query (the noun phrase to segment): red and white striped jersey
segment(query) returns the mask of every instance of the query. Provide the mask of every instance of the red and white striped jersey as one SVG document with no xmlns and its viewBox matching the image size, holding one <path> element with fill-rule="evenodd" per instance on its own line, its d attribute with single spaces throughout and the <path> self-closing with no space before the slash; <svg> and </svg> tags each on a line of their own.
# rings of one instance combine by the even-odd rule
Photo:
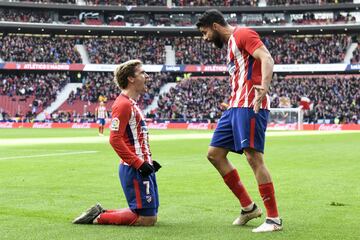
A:
<svg viewBox="0 0 360 240">
<path fill-rule="evenodd" d="M 227 66 L 230 77 L 231 87 L 232 89 L 229 103 L 229 107 L 253 108 L 254 104 L 255 92 L 254 85 L 261 85 L 262 76 L 261 71 L 261 62 L 253 58 L 252 55 L 257 48 L 258 48 L 264 45 L 256 32 L 248 28 L 243 28 L 237 27 L 234 32 L 230 37 L 228 41 L 227 62 Z M 262 103 L 261 109 L 270 109 L 270 100 L 267 94 Z"/>
<path fill-rule="evenodd" d="M 146 161 L 152 163 L 151 154 L 148 139 L 148 128 L 147 128 L 144 116 L 134 100 L 123 94 L 120 94 L 112 105 L 112 117 L 110 129 L 110 143 L 118 155 L 121 159 L 121 163 L 131 166 L 137 169 Z"/>
<path fill-rule="evenodd" d="M 105 119 L 107 114 L 106 111 L 106 107 L 104 106 L 99 106 L 97 109 L 97 118 L 104 119 Z"/>
</svg>

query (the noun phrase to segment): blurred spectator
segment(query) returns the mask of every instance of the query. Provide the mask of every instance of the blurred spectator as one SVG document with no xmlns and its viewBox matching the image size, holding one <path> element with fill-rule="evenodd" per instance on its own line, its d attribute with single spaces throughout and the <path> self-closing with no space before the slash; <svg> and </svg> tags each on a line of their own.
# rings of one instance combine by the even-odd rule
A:
<svg viewBox="0 0 360 240">
<path fill-rule="evenodd" d="M 60 63 L 81 63 L 81 57 L 79 53 L 75 47 L 76 40 L 70 38 L 58 37 L 37 37 L 33 36 L 13 35 L 3 36 L 0 40 L 0 56 L 4 61 L 13 62 L 37 62 Z"/>
<path fill-rule="evenodd" d="M 360 45 L 358 42 L 358 45 L 356 49 L 354 50 L 352 54 L 353 54 L 353 58 L 351 59 L 351 63 L 354 64 L 359 64 L 360 62 Z"/>
</svg>

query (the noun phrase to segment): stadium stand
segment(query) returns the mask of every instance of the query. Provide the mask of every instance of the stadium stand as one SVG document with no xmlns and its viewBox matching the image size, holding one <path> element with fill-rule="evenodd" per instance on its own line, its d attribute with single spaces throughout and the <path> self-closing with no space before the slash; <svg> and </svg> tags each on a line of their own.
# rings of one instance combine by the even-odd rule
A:
<svg viewBox="0 0 360 240">
<path fill-rule="evenodd" d="M 6 36 L 2 36 L 0 40 L 0 56 L 4 61 L 13 62 L 37 62 L 60 63 L 81 63 L 81 58 L 78 52 L 75 47 L 76 40 L 71 38 L 57 37 L 45 37 L 17 35 L 8 35 Z"/>
<path fill-rule="evenodd" d="M 353 52 L 353 58 L 351 59 L 351 63 L 354 64 L 359 64 L 360 62 L 360 45 L 359 43 L 357 47 Z"/>
<path fill-rule="evenodd" d="M 64 113 L 67 116 L 72 116 L 67 119 L 75 122 L 83 118 L 83 114 L 88 115 L 93 112 L 97 106 L 99 101 L 103 101 L 106 103 L 106 107 L 110 110 L 112 104 L 120 92 L 113 82 L 113 73 L 95 72 L 93 73 L 88 73 L 87 77 L 82 87 L 77 89 L 77 91 L 71 93 L 66 102 L 64 102 L 58 110 L 55 116 L 60 116 L 60 113 Z M 150 79 L 151 80 L 146 83 L 148 91 L 138 100 L 138 104 L 141 109 L 144 109 L 151 104 L 155 96 L 159 94 L 162 85 L 169 81 L 174 81 L 169 73 L 149 73 Z M 85 121 L 91 121 L 91 118 L 87 117 Z M 75 119 L 74 116 L 78 116 Z"/>
<path fill-rule="evenodd" d="M 94 64 L 117 64 L 133 58 L 139 58 L 146 64 L 165 64 L 170 57 L 166 54 L 175 55 L 175 64 L 225 64 L 226 49 L 217 49 L 194 33 L 181 32 L 179 26 L 193 26 L 199 16 L 199 12 L 182 12 L 177 10 L 192 7 L 199 9 L 205 6 L 243 6 L 251 12 L 242 12 L 234 7 L 234 13 L 230 12 L 225 13 L 226 19 L 232 24 L 259 25 L 269 25 L 276 30 L 296 24 L 295 30 L 283 34 L 270 30 L 262 34 L 262 39 L 274 58 L 276 64 L 313 64 L 344 63 L 344 68 L 353 70 L 360 61 L 359 46 L 351 53 L 358 34 L 358 30 L 352 31 L 337 28 L 337 33 L 321 32 L 319 27 L 326 24 L 332 28 L 336 25 L 356 25 L 359 14 L 357 9 L 342 9 L 344 3 L 353 3 L 352 0 L 339 1 L 329 0 L 269 0 L 265 1 L 251 0 L 228 0 L 224 1 L 192 0 L 154 0 L 150 1 L 136 0 L 26 0 L 21 2 L 47 6 L 51 3 L 68 4 L 76 4 L 81 7 L 72 9 L 68 5 L 61 9 L 51 5 L 48 11 L 42 11 L 30 6 L 0 5 L 0 20 L 7 22 L 18 22 L 24 25 L 36 25 L 44 22 L 46 35 L 32 35 L 32 29 L 18 31 L 17 27 L 1 31 L 0 48 L 0 61 L 20 63 L 82 63 L 82 57 Z M 328 121 L 333 122 L 337 119 L 342 122 L 357 122 L 359 118 L 359 94 L 350 88 L 358 89 L 358 76 L 347 77 L 343 75 L 322 77 L 297 76 L 292 78 L 279 75 L 274 78 L 272 91 L 273 107 L 282 107 L 280 99 L 289 98 L 291 107 L 297 107 L 302 94 L 312 100 L 315 112 L 306 116 L 308 122 Z M 152 113 L 156 118 L 179 119 L 194 121 L 216 121 L 223 109 L 221 104 L 229 93 L 227 77 L 198 77 L 204 72 L 198 72 L 190 79 L 181 81 L 168 93 L 160 97 L 158 111 Z M 10 73 L 2 71 L 0 90 L 0 119 L 19 115 L 19 106 L 26 121 L 31 121 L 34 115 L 53 101 L 55 92 L 61 88 L 64 78 L 69 79 L 68 72 L 49 72 L 35 73 L 22 69 Z M 83 87 L 72 93 L 64 105 L 55 112 L 53 118 L 57 121 L 93 121 L 92 111 L 100 97 L 106 99 L 108 109 L 119 92 L 112 83 L 112 73 L 89 72 L 84 71 L 85 78 Z M 164 73 L 151 74 L 154 81 L 149 82 L 149 91 L 139 102 L 142 108 L 146 108 L 158 93 L 160 88 L 166 82 L 175 81 L 172 75 Z M 135 32 L 124 34 L 120 31 L 115 34 L 99 34 L 90 36 L 77 31 L 89 28 L 102 29 L 111 26 L 141 27 L 149 32 L 140 34 Z M 29 93 L 35 83 L 26 80 L 26 87 L 20 86 L 29 76 L 33 79 L 46 79 L 49 90 L 36 94 Z M 304 11 L 272 12 L 266 11 L 267 7 L 276 5 L 296 8 L 301 4 Z M 154 26 L 161 28 L 165 26 L 180 31 L 158 34 Z M 132 11 L 134 6 L 155 6 L 146 11 Z M 315 11 L 311 8 L 315 5 L 329 5 L 326 10 Z M 69 37 L 64 35 L 65 29 L 60 33 L 56 30 L 60 25 L 69 29 Z M 313 26 L 317 27 L 317 32 L 306 33 L 302 30 Z M 114 11 L 102 5 L 115 6 L 127 10 Z M 345 54 L 354 66 L 345 66 Z M 163 8 L 168 6 L 165 12 L 152 10 L 158 7 Z M 259 12 L 253 12 L 252 7 L 260 4 Z M 9 82 L 15 82 L 15 89 L 9 89 Z M 55 79 L 61 86 L 52 86 Z M 205 74 L 226 75 L 223 72 Z M 296 34 L 296 28 L 301 30 Z M 81 5 L 85 3 L 92 6 Z M 76 44 L 84 45 L 75 47 Z"/>
<path fill-rule="evenodd" d="M 174 0 L 173 3 L 176 6 L 245 6 L 243 5 L 252 6 L 257 6 L 258 2 L 258 0 L 227 0 L 223 1 L 219 0 Z"/>
<path fill-rule="evenodd" d="M 342 123 L 358 123 L 360 119 L 360 98 L 359 85 L 360 75 L 345 76 L 341 75 L 317 76 L 275 76 L 273 80 L 270 94 L 271 98 L 271 107 L 275 108 L 284 107 L 288 107 L 295 108 L 300 106 L 301 97 L 307 97 L 311 100 L 313 107 L 311 111 L 306 112 L 305 121 L 311 123 L 334 123 L 336 118 Z M 194 121 L 213 120 L 219 118 L 224 108 L 221 103 L 227 102 L 226 96 L 230 96 L 230 92 L 229 84 L 226 78 L 212 77 L 204 78 L 193 78 L 181 81 L 176 87 L 171 89 L 170 92 L 160 97 L 155 115 L 159 119 L 167 119 L 187 121 Z"/>
<path fill-rule="evenodd" d="M 57 94 L 70 80 L 69 76 L 64 72 L 34 73 L 27 73 L 13 74 L 4 74 L 0 73 L 0 108 L 10 116 L 20 116 L 22 117 L 26 116 L 33 119 L 41 110 L 50 105 L 51 102 L 55 100 Z"/>
<path fill-rule="evenodd" d="M 277 5 L 308 5 L 315 4 L 319 5 L 324 4 L 336 4 L 347 3 L 351 3 L 354 1 L 352 0 L 312 0 L 266 0 L 268 6 Z"/>
<path fill-rule="evenodd" d="M 14 9 L 0 8 L 0 19 L 1 21 L 22 22 L 27 22 L 48 23 L 52 23 L 52 19 L 49 12 L 45 11 L 38 10 L 18 9 Z"/>
<path fill-rule="evenodd" d="M 351 38 L 346 35 L 311 36 L 288 36 L 270 37 L 263 38 L 263 42 L 267 47 L 272 55 L 276 64 L 289 64 L 326 63 L 338 63 L 343 62 L 347 48 L 348 48 L 351 42 Z"/>
<path fill-rule="evenodd" d="M 126 61 L 130 59 L 137 58 L 141 60 L 146 64 L 165 64 L 165 38 L 149 37 L 121 37 L 117 38 L 97 39 L 86 39 L 83 44 L 85 45 L 92 63 L 104 63 L 117 64 Z"/>
<path fill-rule="evenodd" d="M 166 0 L 147 0 L 149 1 L 141 0 L 86 0 L 86 3 L 90 5 L 113 5 L 128 6 L 132 5 L 132 6 L 136 5 L 147 6 L 165 6 L 166 4 Z"/>
</svg>

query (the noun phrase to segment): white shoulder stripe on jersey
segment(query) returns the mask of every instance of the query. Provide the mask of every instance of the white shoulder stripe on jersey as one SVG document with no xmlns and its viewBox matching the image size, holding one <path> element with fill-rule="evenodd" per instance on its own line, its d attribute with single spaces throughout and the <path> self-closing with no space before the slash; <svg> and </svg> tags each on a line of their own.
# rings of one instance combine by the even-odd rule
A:
<svg viewBox="0 0 360 240">
<path fill-rule="evenodd" d="M 244 63 L 245 62 L 244 57 L 238 48 L 236 44 L 235 38 L 232 35 L 232 40 L 234 44 L 232 44 L 232 50 L 236 58 L 239 68 L 239 77 L 236 79 L 234 79 L 234 84 L 236 80 L 237 81 L 239 85 L 239 86 L 235 94 L 235 99 L 233 104 L 232 105 L 232 106 L 237 107 L 241 99 L 240 99 L 243 86 L 244 83 L 244 79 L 246 72 L 245 68 Z M 248 106 L 243 106 L 246 107 Z"/>
<path fill-rule="evenodd" d="M 135 112 L 132 109 L 131 114 L 131 116 L 129 121 L 129 125 L 131 130 L 131 132 L 133 136 L 135 150 L 136 154 L 139 158 L 143 159 L 143 155 L 141 149 L 138 137 L 137 125 L 136 116 Z"/>
</svg>

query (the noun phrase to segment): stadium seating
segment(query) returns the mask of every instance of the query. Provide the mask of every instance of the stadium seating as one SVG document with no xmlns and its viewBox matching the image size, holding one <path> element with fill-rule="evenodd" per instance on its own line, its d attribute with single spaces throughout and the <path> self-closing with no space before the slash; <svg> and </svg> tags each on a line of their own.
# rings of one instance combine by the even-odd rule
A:
<svg viewBox="0 0 360 240">
<path fill-rule="evenodd" d="M 120 37 L 118 38 L 96 39 L 88 39 L 84 40 L 84 45 L 85 45 L 89 55 L 91 63 L 101 63 L 116 64 L 132 59 L 137 58 L 141 60 L 146 64 L 165 64 L 165 38 L 147 37 Z"/>
<path fill-rule="evenodd" d="M 258 0 L 211 0 L 173 0 L 173 4 L 177 6 L 241 6 L 245 5 L 252 6 L 257 6 L 258 2 Z"/>
<path fill-rule="evenodd" d="M 78 88 L 76 92 L 71 93 L 66 102 L 62 104 L 58 110 L 57 115 L 61 112 L 70 113 L 71 117 L 71 121 L 73 121 L 74 116 L 82 116 L 88 112 L 93 113 L 98 105 L 99 100 L 105 101 L 107 109 L 110 111 L 112 104 L 120 92 L 113 82 L 113 73 L 104 73 L 96 72 L 94 73 L 88 73 L 86 80 L 81 88 Z M 151 79 L 146 83 L 148 92 L 141 96 L 137 103 L 141 109 L 145 109 L 150 104 L 151 104 L 155 96 L 159 94 L 160 89 L 162 85 L 169 81 L 173 81 L 171 75 L 164 73 L 157 73 L 155 74 L 149 73 Z M 87 121 L 91 121 L 89 118 Z"/>
<path fill-rule="evenodd" d="M 353 52 L 353 58 L 351 59 L 351 63 L 354 64 L 359 64 L 360 62 L 360 45 L 359 43 L 357 47 Z"/>
<path fill-rule="evenodd" d="M 27 22 L 48 23 L 52 23 L 53 21 L 48 11 L 35 10 L 21 9 L 13 9 L 15 8 L 10 9 L 6 8 L 0 8 L 0 19 L 1 21 L 22 22 Z"/>
<path fill-rule="evenodd" d="M 81 63 L 81 58 L 79 53 L 75 48 L 76 40 L 71 38 L 57 37 L 40 37 L 34 36 L 12 35 L 7 35 L 0 38 L 0 56 L 4 61 L 13 62 L 37 62 L 60 63 Z"/>
<path fill-rule="evenodd" d="M 281 98 L 288 98 L 289 105 L 284 107 L 299 107 L 301 97 L 308 97 L 313 104 L 313 110 L 306 112 L 305 121 L 316 123 L 324 122 L 333 123 L 336 118 L 343 123 L 357 123 L 360 119 L 360 95 L 358 89 L 359 75 L 342 76 L 331 75 L 327 76 L 309 76 L 279 77 L 275 76 L 272 85 L 270 94 L 271 98 L 271 107 L 276 108 L 281 107 Z M 185 121 L 213 120 L 219 118 L 223 109 L 222 103 L 227 101 L 226 97 L 230 96 L 230 89 L 228 81 L 218 77 L 208 77 L 206 78 L 190 79 L 181 81 L 176 87 L 171 89 L 169 93 L 161 96 L 158 102 L 158 108 L 154 114 L 159 119 L 169 119 Z"/>
<path fill-rule="evenodd" d="M 229 83 L 225 78 L 206 77 L 200 78 L 185 79 L 180 82 L 166 94 L 160 96 L 158 103 L 158 107 L 157 111 L 153 113 L 157 119 L 169 119 L 185 121 L 207 121 L 207 119 L 217 119 L 221 116 L 222 110 L 221 103 L 224 102 L 230 93 Z"/>
<path fill-rule="evenodd" d="M 352 0 L 312 0 L 266 0 L 268 6 L 269 5 L 291 5 L 303 5 L 318 4 L 316 5 L 325 4 L 336 4 L 347 3 L 351 3 L 354 1 Z"/>
<path fill-rule="evenodd" d="M 122 5 L 120 6 L 129 5 L 134 5 L 153 6 L 165 6 L 166 4 L 166 0 L 147 0 L 149 1 L 141 0 L 85 0 L 87 4 L 92 5 Z"/>
<path fill-rule="evenodd" d="M 43 109 L 51 104 L 56 98 L 57 92 L 61 90 L 70 80 L 68 75 L 63 72 L 51 72 L 47 73 L 21 73 L 17 75 L 11 74 L 0 74 L 0 107 L 11 116 L 19 115 L 22 116 L 26 115 L 30 111 L 34 116 Z"/>
<path fill-rule="evenodd" d="M 347 48 L 348 48 L 351 42 L 351 38 L 346 35 L 318 36 L 301 37 L 285 35 L 280 37 L 264 37 L 263 42 L 269 50 L 273 57 L 276 64 L 297 64 L 320 63 L 338 63 L 343 62 Z"/>
</svg>

